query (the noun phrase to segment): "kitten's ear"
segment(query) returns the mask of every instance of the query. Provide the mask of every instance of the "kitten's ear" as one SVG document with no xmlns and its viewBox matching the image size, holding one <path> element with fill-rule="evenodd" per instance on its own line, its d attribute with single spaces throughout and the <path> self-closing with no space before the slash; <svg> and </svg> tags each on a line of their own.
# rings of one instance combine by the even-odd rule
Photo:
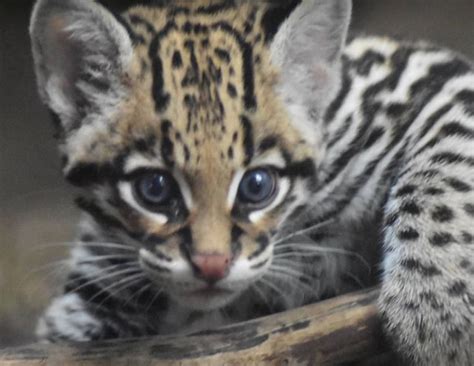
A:
<svg viewBox="0 0 474 366">
<path fill-rule="evenodd" d="M 300 1 L 290 1 L 286 7 L 293 11 L 285 18 L 281 16 L 282 21 L 277 30 L 275 23 L 269 30 L 273 30 L 274 36 L 269 40 L 271 44 L 272 60 L 282 71 L 282 78 L 283 88 L 289 90 L 293 96 L 297 96 L 304 103 L 316 103 L 317 107 L 324 108 L 332 97 L 339 83 L 339 59 L 346 40 L 352 8 L 350 0 L 304 0 Z"/>
<path fill-rule="evenodd" d="M 132 58 L 133 49 L 131 39 L 124 26 L 108 10 L 91 0 L 39 0 L 34 7 L 30 27 L 30 33 L 38 85 L 41 97 L 59 117 L 65 130 L 77 127 L 92 105 L 103 107 L 112 104 L 121 87 L 123 74 Z"/>
</svg>

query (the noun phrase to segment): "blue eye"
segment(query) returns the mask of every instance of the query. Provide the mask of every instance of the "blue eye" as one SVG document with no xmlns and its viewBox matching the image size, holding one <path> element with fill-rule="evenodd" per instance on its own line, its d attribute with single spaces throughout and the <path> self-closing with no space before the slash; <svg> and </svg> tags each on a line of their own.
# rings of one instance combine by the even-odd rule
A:
<svg viewBox="0 0 474 366">
<path fill-rule="evenodd" d="M 268 169 L 260 168 L 246 173 L 242 179 L 238 191 L 238 200 L 243 203 L 252 204 L 260 204 L 268 202 L 274 195 L 276 191 L 276 177 L 274 173 Z"/>
<path fill-rule="evenodd" d="M 141 200 L 145 203 L 153 205 L 158 205 L 166 203 L 172 198 L 176 187 L 174 180 L 168 173 L 162 172 L 155 172 L 153 173 L 146 173 L 138 177 L 135 182 L 135 192 Z"/>
</svg>

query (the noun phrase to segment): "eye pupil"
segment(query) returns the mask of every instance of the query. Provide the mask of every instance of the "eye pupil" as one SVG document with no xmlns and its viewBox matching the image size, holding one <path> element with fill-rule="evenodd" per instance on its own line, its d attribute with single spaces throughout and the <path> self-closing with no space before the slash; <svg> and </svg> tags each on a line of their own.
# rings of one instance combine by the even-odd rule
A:
<svg viewBox="0 0 474 366">
<path fill-rule="evenodd" d="M 267 201 L 273 194 L 275 190 L 275 179 L 273 174 L 269 171 L 265 169 L 256 169 L 245 174 L 239 187 L 238 197 L 241 202 L 257 204 Z"/>
<path fill-rule="evenodd" d="M 162 204 L 166 202 L 170 197 L 171 193 L 171 182 L 170 178 L 166 175 L 161 173 L 149 173 L 139 178 L 136 184 L 136 191 L 141 199 L 147 203 L 154 204 Z"/>
</svg>

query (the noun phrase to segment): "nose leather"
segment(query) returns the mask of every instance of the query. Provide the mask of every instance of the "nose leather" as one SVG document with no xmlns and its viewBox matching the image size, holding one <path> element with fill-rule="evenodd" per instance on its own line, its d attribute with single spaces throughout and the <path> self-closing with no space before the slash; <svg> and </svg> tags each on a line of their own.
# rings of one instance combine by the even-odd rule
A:
<svg viewBox="0 0 474 366">
<path fill-rule="evenodd" d="M 192 260 L 198 276 L 210 282 L 215 282 L 222 279 L 227 275 L 229 268 L 231 260 L 229 255 L 219 254 L 197 254 L 192 256 L 191 260 Z"/>
</svg>

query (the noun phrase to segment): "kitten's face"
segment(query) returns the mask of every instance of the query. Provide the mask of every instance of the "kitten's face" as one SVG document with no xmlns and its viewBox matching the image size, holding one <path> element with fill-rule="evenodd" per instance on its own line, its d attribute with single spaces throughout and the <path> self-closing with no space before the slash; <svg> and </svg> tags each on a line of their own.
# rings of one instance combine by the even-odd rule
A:
<svg viewBox="0 0 474 366">
<path fill-rule="evenodd" d="M 272 237 L 288 213 L 304 200 L 315 172 L 313 149 L 290 122 L 289 116 L 276 92 L 279 74 L 271 63 L 269 49 L 264 43 L 264 35 L 257 29 L 246 35 L 250 54 L 245 55 L 235 36 L 227 30 L 212 26 L 215 22 L 196 17 L 176 18 L 172 29 L 161 37 L 159 48 L 139 45 L 135 48 L 133 66 L 128 73 L 131 92 L 123 104 L 114 124 L 114 134 L 129 151 L 122 159 L 122 172 L 114 187 L 120 206 L 121 221 L 141 236 L 138 241 L 142 246 L 139 252 L 141 267 L 174 297 L 193 308 L 208 309 L 222 306 L 263 276 L 272 263 Z M 148 13 L 132 10 L 132 19 L 147 19 L 159 29 L 165 26 L 161 17 L 154 19 Z M 233 26 L 238 27 L 247 17 L 244 9 L 233 15 Z M 161 87 L 157 91 L 156 78 L 162 79 Z M 194 29 L 199 25 L 203 28 L 200 32 L 185 30 Z"/>
<path fill-rule="evenodd" d="M 277 33 L 277 27 L 285 18 L 275 3 L 258 2 L 182 1 L 169 8 L 132 8 L 119 23 L 104 9 L 88 1 L 59 3 L 55 0 L 43 0 L 46 6 L 37 8 L 32 32 L 40 90 L 48 103 L 61 119 L 62 150 L 65 160 L 64 173 L 73 183 L 84 186 L 90 194 L 80 205 L 111 236 L 137 248 L 140 265 L 149 277 L 173 297 L 193 309 L 214 309 L 225 305 L 271 270 L 275 234 L 290 213 L 305 202 L 315 184 L 317 159 L 321 156 L 320 133 L 310 113 L 322 113 L 324 86 L 332 94 L 332 72 L 323 56 L 308 40 L 324 39 L 320 22 L 334 5 L 320 4 L 318 17 L 315 10 L 318 1 L 305 2 Z M 319 45 L 322 50 L 338 49 L 340 42 Z M 299 3 L 291 0 L 284 10 L 288 12 Z M 309 31 L 316 27 L 321 33 L 316 37 Z M 313 101 L 312 93 L 322 98 Z M 93 29 L 98 21 L 103 26 Z M 299 42 L 305 48 L 298 51 Z"/>
</svg>

